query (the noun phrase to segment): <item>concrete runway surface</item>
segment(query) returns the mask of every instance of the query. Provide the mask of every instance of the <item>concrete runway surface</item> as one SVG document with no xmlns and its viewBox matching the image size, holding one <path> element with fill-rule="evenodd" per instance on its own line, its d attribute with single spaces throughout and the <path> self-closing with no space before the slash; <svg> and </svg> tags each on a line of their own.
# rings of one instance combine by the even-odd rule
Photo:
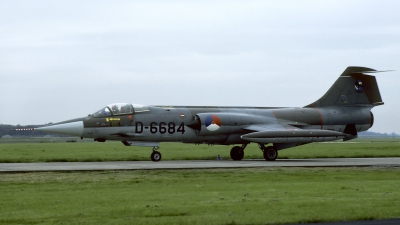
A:
<svg viewBox="0 0 400 225">
<path fill-rule="evenodd" d="M 124 161 L 102 162 L 60 162 L 38 163 L 0 163 L 0 172 L 21 172 L 44 171 L 91 171 L 114 170 L 141 170 L 164 169 L 194 169 L 227 168 L 241 168 L 264 167 L 369 167 L 373 166 L 378 167 L 400 167 L 400 158 L 322 158 L 320 159 L 279 159 L 275 161 L 255 160 L 244 160 L 240 161 L 224 160 L 195 160 L 173 161 L 162 161 L 158 162 L 146 161 Z"/>
</svg>

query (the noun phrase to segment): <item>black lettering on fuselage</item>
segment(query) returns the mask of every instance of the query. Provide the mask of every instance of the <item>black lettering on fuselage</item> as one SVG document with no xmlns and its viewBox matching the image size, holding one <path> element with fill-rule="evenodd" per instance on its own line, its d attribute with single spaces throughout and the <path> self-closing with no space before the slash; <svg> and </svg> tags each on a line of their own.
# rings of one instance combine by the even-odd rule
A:
<svg viewBox="0 0 400 225">
<path fill-rule="evenodd" d="M 169 134 L 173 134 L 176 132 L 178 132 L 184 134 L 185 132 L 185 126 L 183 122 L 176 128 L 176 124 L 173 122 L 168 122 L 170 123 L 165 122 L 161 122 L 159 123 L 155 122 L 151 122 L 150 125 L 150 127 L 149 126 L 145 126 L 144 128 L 147 129 L 151 128 L 150 129 L 150 131 L 152 134 L 161 133 L 159 134 L 164 134 L 168 132 Z M 143 124 L 142 122 L 136 122 L 136 127 L 135 132 L 137 133 L 141 133 L 143 132 Z"/>
<path fill-rule="evenodd" d="M 142 133 L 143 131 L 143 123 L 141 122 L 136 122 L 135 131 L 135 133 Z"/>
</svg>

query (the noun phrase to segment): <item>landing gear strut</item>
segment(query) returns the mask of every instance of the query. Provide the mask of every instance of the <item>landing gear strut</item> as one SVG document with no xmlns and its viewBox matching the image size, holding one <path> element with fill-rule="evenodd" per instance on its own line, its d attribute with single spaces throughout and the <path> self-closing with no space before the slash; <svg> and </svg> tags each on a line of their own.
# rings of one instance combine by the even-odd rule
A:
<svg viewBox="0 0 400 225">
<path fill-rule="evenodd" d="M 151 155 L 151 159 L 153 162 L 157 162 L 161 160 L 162 156 L 160 152 L 156 151 L 160 148 L 158 146 L 154 146 L 153 149 L 153 151 Z"/>
<path fill-rule="evenodd" d="M 235 146 L 231 149 L 230 154 L 230 155 L 232 159 L 232 160 L 239 161 L 243 159 L 244 155 L 244 150 L 247 145 L 248 144 L 243 144 L 241 147 L 237 146 Z"/>
<path fill-rule="evenodd" d="M 276 149 L 272 146 L 264 146 L 264 144 L 259 144 L 259 148 L 263 151 L 264 158 L 268 161 L 272 161 L 276 160 L 277 156 L 278 158 L 278 153 Z"/>
</svg>

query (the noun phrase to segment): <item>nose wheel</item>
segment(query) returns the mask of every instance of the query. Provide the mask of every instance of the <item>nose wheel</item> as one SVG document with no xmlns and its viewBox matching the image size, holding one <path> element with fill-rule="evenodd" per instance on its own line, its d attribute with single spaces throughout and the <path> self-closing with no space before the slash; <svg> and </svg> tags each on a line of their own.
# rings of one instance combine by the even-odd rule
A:
<svg viewBox="0 0 400 225">
<path fill-rule="evenodd" d="M 151 155 L 151 159 L 153 162 L 157 162 L 161 160 L 162 156 L 160 152 L 157 151 L 159 147 L 155 146 L 154 148 L 153 146 L 153 151 Z"/>
<path fill-rule="evenodd" d="M 230 157 L 231 155 L 232 160 L 239 161 L 243 159 L 244 155 L 244 150 L 247 145 L 248 144 L 243 144 L 241 147 L 237 146 L 233 147 L 230 152 Z"/>
</svg>

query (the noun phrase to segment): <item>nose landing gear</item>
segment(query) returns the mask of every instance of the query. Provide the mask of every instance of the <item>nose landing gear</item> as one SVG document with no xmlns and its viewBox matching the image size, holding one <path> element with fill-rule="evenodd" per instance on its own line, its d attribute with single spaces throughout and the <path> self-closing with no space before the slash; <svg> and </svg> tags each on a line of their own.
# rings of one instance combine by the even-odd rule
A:
<svg viewBox="0 0 400 225">
<path fill-rule="evenodd" d="M 237 146 L 235 146 L 231 149 L 230 154 L 230 155 L 232 159 L 232 160 L 239 161 L 243 159 L 244 155 L 244 150 L 247 145 L 248 144 L 243 144 L 241 147 Z"/>
</svg>

